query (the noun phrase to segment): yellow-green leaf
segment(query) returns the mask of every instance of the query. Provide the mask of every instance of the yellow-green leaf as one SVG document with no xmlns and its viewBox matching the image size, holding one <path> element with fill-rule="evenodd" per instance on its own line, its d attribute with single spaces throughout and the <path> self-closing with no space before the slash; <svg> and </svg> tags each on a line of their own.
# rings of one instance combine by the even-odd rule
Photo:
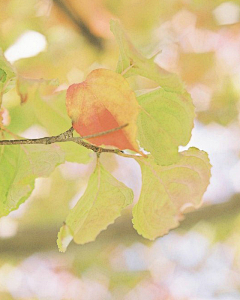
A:
<svg viewBox="0 0 240 300">
<path fill-rule="evenodd" d="M 138 138 L 142 147 L 146 150 L 150 152 L 158 164 L 167 165 L 175 162 L 179 159 L 178 146 L 187 144 L 191 137 L 191 132 L 193 127 L 194 115 L 194 107 L 191 98 L 187 93 L 181 94 L 167 92 L 162 89 L 157 89 L 142 95 L 137 98 L 141 107 L 141 110 L 137 121 L 138 129 Z"/>
<path fill-rule="evenodd" d="M 65 252 L 68 246 L 72 240 L 73 238 L 74 233 L 71 230 L 66 224 L 65 222 L 60 229 L 60 230 L 58 234 L 57 244 L 60 252 Z"/>
<path fill-rule="evenodd" d="M 5 82 L 7 77 L 7 73 L 2 69 L 0 69 L 0 82 L 3 83 Z"/>
<path fill-rule="evenodd" d="M 67 217 L 65 224 L 61 229 L 58 235 L 58 245 L 60 251 L 65 251 L 67 246 L 71 239 L 71 234 L 76 244 L 83 244 L 94 240 L 101 231 L 107 228 L 108 225 L 113 223 L 116 218 L 119 217 L 123 208 L 132 203 L 133 199 L 133 194 L 132 190 L 116 179 L 101 166 L 98 164 L 94 172 L 90 177 L 87 188 L 84 194 L 77 203 L 73 209 L 72 209 Z"/>
<path fill-rule="evenodd" d="M 26 91 L 27 95 L 27 101 L 22 103 L 20 106 L 20 101 L 17 106 L 11 107 L 6 107 L 9 111 L 11 118 L 11 122 L 8 128 L 11 131 L 15 133 L 20 133 L 26 130 L 33 125 L 37 124 L 41 126 L 51 135 L 56 135 L 63 132 L 67 130 L 71 127 L 71 121 L 67 114 L 65 102 L 65 91 L 54 93 L 50 96 L 44 98 L 41 94 L 41 90 L 45 88 L 40 86 L 46 84 L 43 82 L 38 88 Z"/>
<path fill-rule="evenodd" d="M 54 170 L 56 166 L 64 162 L 64 155 L 58 147 L 49 145 L 49 146 L 40 145 L 16 146 L 9 146 L 1 146 L 0 151 L 0 217 L 5 215 L 18 208 L 20 204 L 24 202 L 30 195 L 34 187 L 34 182 L 37 177 L 44 177 L 49 175 Z"/>
<path fill-rule="evenodd" d="M 76 143 L 72 142 L 65 142 L 63 143 L 58 143 L 61 149 L 64 151 L 65 155 L 65 160 L 70 162 L 74 162 L 82 164 L 86 164 L 90 162 L 93 158 L 92 151 Z"/>
<path fill-rule="evenodd" d="M 142 172 L 142 189 L 139 201 L 133 209 L 133 224 L 138 233 L 144 237 L 152 240 L 169 232 L 169 230 L 178 226 L 180 220 L 183 218 L 182 213 L 186 207 L 191 206 L 198 208 L 201 204 L 202 197 L 208 186 L 211 174 L 211 165 L 206 153 L 195 148 L 190 148 L 189 150 L 182 152 L 180 160 L 175 164 L 163 167 L 156 165 L 151 157 L 146 160 L 139 160 Z"/>
<path fill-rule="evenodd" d="M 31 102 L 35 98 L 36 92 L 38 92 L 43 96 L 47 96 L 53 94 L 54 91 L 59 84 L 57 79 L 53 79 L 47 80 L 40 78 L 42 79 L 35 79 L 27 78 L 20 76 L 18 76 L 18 80 L 17 85 L 18 93 L 21 99 L 21 103 L 23 103 L 30 99 Z"/>
<path fill-rule="evenodd" d="M 122 28 L 119 22 L 115 20 L 110 20 L 110 28 L 114 35 L 117 41 L 120 50 L 120 54 L 117 69 L 117 73 L 122 73 L 124 77 L 128 77 L 134 75 L 139 75 L 145 77 L 154 81 L 160 85 L 163 88 L 168 91 L 183 92 L 185 89 L 183 84 L 178 76 L 163 69 L 156 64 L 153 59 L 148 59 L 138 52 L 129 40 Z"/>
<path fill-rule="evenodd" d="M 0 47 L 0 91 L 2 94 L 7 92 L 8 91 L 15 85 L 16 79 L 16 74 L 14 69 L 12 65 L 8 62 L 4 56 L 2 51 Z"/>
</svg>

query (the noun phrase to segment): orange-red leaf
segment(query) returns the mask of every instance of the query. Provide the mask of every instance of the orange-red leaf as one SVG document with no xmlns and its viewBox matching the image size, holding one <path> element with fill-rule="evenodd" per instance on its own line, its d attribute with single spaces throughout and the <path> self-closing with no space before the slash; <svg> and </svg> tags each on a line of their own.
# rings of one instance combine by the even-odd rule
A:
<svg viewBox="0 0 240 300">
<path fill-rule="evenodd" d="M 123 76 L 107 69 L 98 69 L 93 71 L 89 74 L 84 82 L 78 84 L 74 84 L 69 87 L 67 93 L 67 100 L 66 102 L 68 113 L 72 120 L 74 129 L 82 136 L 93 134 L 112 129 L 128 123 L 128 126 L 120 130 L 101 136 L 89 139 L 90 142 L 96 145 L 101 145 L 114 146 L 122 150 L 127 149 L 138 151 L 138 146 L 136 139 L 137 128 L 136 123 L 139 107 L 134 93 L 126 80 Z"/>
</svg>

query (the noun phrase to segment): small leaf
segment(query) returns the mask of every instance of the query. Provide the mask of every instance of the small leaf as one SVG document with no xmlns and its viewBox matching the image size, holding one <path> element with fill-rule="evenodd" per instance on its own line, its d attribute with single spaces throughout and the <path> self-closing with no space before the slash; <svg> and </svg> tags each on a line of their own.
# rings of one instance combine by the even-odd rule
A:
<svg viewBox="0 0 240 300">
<path fill-rule="evenodd" d="M 35 178 L 48 176 L 54 170 L 56 166 L 64 162 L 64 156 L 58 147 L 39 145 L 18 146 L 14 145 L 15 146 L 1 146 L 0 151 L 0 176 L 1 180 L 0 185 L 0 217 L 8 214 L 13 210 L 17 209 L 21 203 L 23 203 L 30 195 L 34 188 Z"/>
<path fill-rule="evenodd" d="M 16 73 L 12 65 L 8 62 L 4 56 L 3 52 L 2 51 L 0 47 L 0 92 L 4 94 L 5 93 L 15 86 L 16 80 Z"/>
<path fill-rule="evenodd" d="M 195 148 L 191 148 L 181 153 L 181 157 L 177 164 L 164 167 L 156 165 L 151 157 L 146 160 L 139 160 L 142 172 L 142 189 L 139 201 L 133 209 L 133 224 L 138 233 L 144 237 L 152 240 L 169 232 L 169 230 L 178 226 L 180 220 L 183 218 L 182 213 L 186 207 L 191 206 L 198 208 L 201 204 L 202 197 L 208 186 L 211 174 L 211 165 L 206 153 Z"/>
<path fill-rule="evenodd" d="M 58 234 L 57 244 L 60 252 L 65 252 L 68 246 L 72 240 L 73 238 L 73 234 L 70 229 L 65 223 L 61 228 Z"/>
<path fill-rule="evenodd" d="M 6 72 L 2 69 L 0 69 L 0 82 L 4 83 L 6 80 L 7 76 Z"/>
<path fill-rule="evenodd" d="M 71 127 L 71 122 L 67 114 L 65 100 L 65 91 L 63 91 L 49 95 L 48 97 L 42 97 L 41 92 L 45 90 L 45 84 L 44 82 L 38 85 L 36 82 L 36 87 L 32 86 L 28 86 L 30 90 L 25 89 L 27 94 L 27 98 L 22 98 L 28 100 L 19 105 L 12 107 L 11 106 L 8 108 L 11 118 L 11 122 L 8 128 L 11 131 L 15 133 L 20 133 L 26 130 L 33 125 L 37 124 L 45 128 L 49 135 L 56 135 L 67 130 Z M 20 82 L 18 82 L 18 89 L 19 87 Z M 48 88 L 56 88 L 52 86 Z M 24 91 L 22 95 L 24 96 Z"/>
<path fill-rule="evenodd" d="M 155 90 L 137 97 L 141 108 L 137 123 L 138 127 L 138 138 L 141 146 L 146 150 L 150 152 L 158 164 L 167 165 L 175 162 L 179 159 L 178 146 L 187 144 L 191 137 L 191 132 L 193 127 L 194 115 L 194 107 L 191 98 L 187 93 L 183 94 L 178 94 L 164 91 L 163 89 L 155 89 Z"/>
<path fill-rule="evenodd" d="M 82 136 L 89 135 L 105 131 L 127 124 L 128 126 L 120 130 L 102 136 L 89 139 L 90 142 L 96 145 L 101 145 L 114 146 L 120 149 L 129 149 L 134 151 L 138 151 L 138 145 L 136 141 L 136 134 L 137 130 L 136 123 L 139 107 L 134 93 L 131 89 L 127 81 L 120 75 L 110 70 L 104 69 L 98 69 L 93 71 L 89 74 L 84 82 L 78 84 L 74 84 L 69 87 L 67 93 L 67 101 L 66 101 L 68 113 L 73 122 L 74 129 Z"/>
<path fill-rule="evenodd" d="M 61 252 L 65 250 L 66 246 L 63 246 L 62 240 L 65 236 L 69 236 L 69 241 L 70 239 L 69 232 L 73 237 L 74 241 L 78 244 L 83 244 L 94 240 L 101 231 L 107 228 L 108 225 L 113 223 L 117 217 L 119 217 L 123 208 L 132 203 L 133 199 L 133 191 L 127 187 L 116 179 L 100 165 L 97 166 L 94 172 L 90 177 L 86 191 L 75 206 L 70 212 L 66 220 L 66 224 L 61 229 L 58 235 L 58 244 Z M 65 233 L 67 229 L 68 234 Z"/>
<path fill-rule="evenodd" d="M 65 160 L 70 162 L 74 162 L 82 164 L 86 164 L 90 162 L 91 161 L 93 157 L 91 156 L 92 152 L 86 148 L 78 144 L 71 142 L 66 142 L 62 143 L 59 143 L 60 148 L 64 151 L 65 155 Z"/>
<path fill-rule="evenodd" d="M 163 69 L 156 64 L 152 58 L 148 59 L 138 52 L 129 40 L 122 28 L 119 22 L 115 20 L 110 20 L 110 28 L 114 35 L 116 39 L 119 46 L 120 51 L 120 55 L 117 68 L 117 72 L 124 74 L 124 77 L 129 77 L 133 75 L 139 75 L 145 77 L 154 81 L 167 91 L 179 92 L 183 92 L 185 89 L 183 84 L 177 75 L 169 72 Z"/>
<path fill-rule="evenodd" d="M 36 92 L 39 92 L 41 96 L 45 96 L 53 94 L 54 91 L 59 84 L 57 79 L 52 79 L 48 80 L 42 79 L 35 79 L 27 78 L 20 76 L 18 76 L 17 89 L 18 87 L 18 93 L 21 99 L 21 103 L 25 103 L 29 98 L 30 100 L 35 98 Z"/>
</svg>

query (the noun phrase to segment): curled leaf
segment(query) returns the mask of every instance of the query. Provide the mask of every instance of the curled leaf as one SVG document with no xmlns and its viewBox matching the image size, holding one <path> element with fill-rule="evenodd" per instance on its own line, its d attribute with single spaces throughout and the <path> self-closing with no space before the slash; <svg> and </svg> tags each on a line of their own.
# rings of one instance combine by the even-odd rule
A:
<svg viewBox="0 0 240 300">
<path fill-rule="evenodd" d="M 68 227 L 65 222 L 64 224 L 61 228 L 58 234 L 57 244 L 60 252 L 65 252 L 68 246 L 72 240 L 73 238 L 73 234 L 69 227 Z"/>
</svg>

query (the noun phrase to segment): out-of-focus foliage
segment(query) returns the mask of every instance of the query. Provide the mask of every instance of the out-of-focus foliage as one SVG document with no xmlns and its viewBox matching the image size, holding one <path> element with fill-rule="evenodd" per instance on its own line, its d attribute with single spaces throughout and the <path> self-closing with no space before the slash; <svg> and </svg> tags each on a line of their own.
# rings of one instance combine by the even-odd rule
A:
<svg viewBox="0 0 240 300">
<path fill-rule="evenodd" d="M 69 128 L 70 120 L 65 119 L 65 90 L 69 84 L 81 82 L 91 70 L 102 67 L 114 70 L 118 56 L 118 48 L 108 28 L 110 18 L 119 18 L 129 37 L 147 58 L 154 57 L 154 61 L 163 69 L 180 75 L 193 99 L 197 114 L 197 125 L 193 135 L 194 144 L 201 149 L 208 149 L 213 167 L 213 175 L 210 187 L 204 201 L 206 207 L 195 213 L 189 213 L 179 229 L 154 242 L 145 241 L 133 231 L 129 213 L 101 234 L 95 242 L 82 246 L 71 245 L 64 255 L 57 253 L 55 238 L 68 212 L 84 192 L 95 162 L 89 168 L 72 162 L 79 150 L 78 163 L 86 163 L 93 159 L 88 150 L 77 146 L 69 151 L 69 163 L 59 167 L 47 178 L 40 178 L 35 183 L 36 187 L 29 200 L 20 209 L 0 221 L 0 299 L 15 299 L 74 299 L 112 299 L 116 300 L 155 299 L 187 300 L 198 299 L 240 299 L 239 232 L 239 185 L 239 101 L 240 45 L 239 0 L 188 1 L 172 0 L 168 1 L 150 0 L 99 0 L 64 1 L 97 37 L 102 37 L 102 50 L 92 45 L 79 28 L 54 1 L 44 0 L 9 0 L 0 2 L 0 46 L 5 53 L 19 38 L 30 30 L 42 34 L 46 39 L 46 44 L 38 55 L 15 60 L 14 66 L 22 77 L 33 79 L 59 79 L 59 85 L 53 95 L 32 96 L 23 105 L 14 87 L 3 96 L 4 109 L 0 113 L 5 127 L 16 134 L 27 137 L 39 137 L 58 133 Z M 134 170 L 139 167 L 133 162 L 111 158 L 111 165 L 103 164 L 107 170 L 116 174 L 138 194 L 140 189 L 134 179 L 138 175 Z M 156 84 L 139 76 L 135 83 L 130 76 L 129 81 L 133 89 L 155 88 Z M 35 119 L 29 119 L 29 105 L 34 98 L 39 105 L 35 110 Z M 120 171 L 119 166 L 125 167 L 125 172 Z"/>
<path fill-rule="evenodd" d="M 112 150 L 108 148 L 106 151 L 127 156 L 122 150 L 133 151 L 141 155 L 144 161 L 147 156 L 142 152 L 147 150 L 155 158 L 151 162 L 151 168 L 152 175 L 146 180 L 143 175 L 142 191 L 139 206 L 133 220 L 136 229 L 145 237 L 152 239 L 167 233 L 171 229 L 177 226 L 182 216 L 180 212 L 191 203 L 191 191 L 183 193 L 180 185 L 176 184 L 174 193 L 171 187 L 180 179 L 178 170 L 180 166 L 171 164 L 181 162 L 181 156 L 178 152 L 178 145 L 185 145 L 189 142 L 193 125 L 194 109 L 190 95 L 186 92 L 177 75 L 169 73 L 160 68 L 154 61 L 146 58 L 138 53 L 126 36 L 118 22 L 111 20 L 111 28 L 117 39 L 120 50 L 120 56 L 117 69 L 120 74 L 104 68 L 93 70 L 82 83 L 69 85 L 66 96 L 66 104 L 68 116 L 72 119 L 72 130 L 63 131 L 60 135 L 53 137 L 57 142 L 62 142 L 57 138 L 72 135 L 74 129 L 82 136 L 81 145 L 96 152 L 98 167 L 100 154 L 104 149 L 99 147 L 96 151 L 96 146 L 107 146 L 119 148 Z M 68 216 L 58 236 L 58 246 L 61 251 L 65 251 L 72 238 L 78 243 L 82 244 L 95 240 L 98 234 L 110 224 L 119 216 L 122 209 L 132 203 L 131 188 L 126 193 L 122 183 L 108 176 L 103 168 L 97 168 L 91 177 L 87 189 Z M 20 98 L 20 102 L 28 111 L 30 120 L 27 131 L 31 123 L 35 125 L 39 124 L 47 131 L 51 130 L 51 123 L 57 126 L 60 121 L 65 126 L 67 119 L 64 115 L 65 109 L 49 105 L 54 95 L 58 96 L 56 80 L 29 79 L 17 73 L 17 91 Z M 14 172 L 6 177 L 1 187 L 2 215 L 6 215 L 25 201 L 33 190 L 33 184 L 32 180 L 45 175 L 36 171 L 35 160 L 31 156 L 26 159 L 27 163 L 21 164 L 21 155 L 17 155 L 14 163 L 2 156 L 1 162 L 2 174 L 4 170 L 15 166 L 26 171 L 25 164 L 27 168 L 27 175 L 16 179 L 17 184 L 15 184 Z M 130 75 L 141 75 L 159 84 L 158 89 L 142 95 L 137 99 L 126 78 Z M 203 172 L 198 181 L 190 180 L 189 186 L 195 181 L 195 191 L 194 198 L 201 198 L 209 183 L 211 165 L 206 155 L 205 162 L 209 172 Z M 80 20 L 78 24 L 84 34 L 95 47 L 102 47 L 101 42 Z M 164 172 L 164 178 L 172 184 L 164 184 L 160 178 L 158 166 L 169 166 L 173 166 L 172 172 Z M 79 162 L 78 153 L 69 147 L 65 147 L 67 160 Z M 146 183 L 154 189 L 164 191 L 156 198 L 156 191 L 149 197 L 148 201 L 144 201 L 146 193 L 145 188 Z M 74 14 L 66 4 L 57 2 L 58 6 L 77 23 Z M 160 218 L 159 211 L 166 216 L 166 222 L 157 221 L 154 215 Z M 2 127 L 2 134 L 16 135 L 7 128 Z M 22 188 L 21 178 L 31 178 L 31 183 L 27 182 Z M 84 152 L 79 155 L 82 163 L 90 161 L 90 157 L 84 159 Z M 8 74 L 9 65 L 3 66 L 3 75 Z M 13 52 L 7 50 L 5 55 L 12 57 Z M 197 148 L 194 156 L 203 155 Z M 107 133 L 105 132 L 118 127 L 118 131 Z M 106 134 L 97 137 L 91 136 L 102 132 Z M 90 144 L 83 141 L 90 135 Z M 172 204 L 172 194 L 178 194 L 174 199 Z M 20 144 L 20 150 L 26 152 L 28 147 L 22 149 Z M 53 112 L 54 121 L 48 112 Z M 51 164 L 46 158 L 43 163 Z M 45 139 L 45 144 L 53 143 Z M 150 201 L 154 203 L 148 210 Z M 138 159 L 138 155 L 129 157 Z M 171 182 L 172 178 L 177 178 L 175 182 Z M 167 206 L 165 199 L 169 195 Z M 34 142 L 42 143 L 43 139 Z M 192 168 L 187 164 L 184 168 Z M 121 124 L 126 127 L 120 129 Z M 72 155 L 76 153 L 76 160 Z M 64 160 L 55 164 L 62 164 Z M 145 147 L 141 152 L 140 147 Z"/>
<path fill-rule="evenodd" d="M 232 122 L 234 120 L 238 118 L 239 110 L 238 112 L 239 93 L 230 78 L 225 78 L 221 85 L 220 89 L 216 91 L 212 95 L 212 99 L 210 105 L 209 110 L 203 111 L 204 112 L 199 112 L 198 116 L 201 121 L 205 123 L 209 123 L 213 121 L 217 122 L 222 125 L 225 126 Z"/>
</svg>

